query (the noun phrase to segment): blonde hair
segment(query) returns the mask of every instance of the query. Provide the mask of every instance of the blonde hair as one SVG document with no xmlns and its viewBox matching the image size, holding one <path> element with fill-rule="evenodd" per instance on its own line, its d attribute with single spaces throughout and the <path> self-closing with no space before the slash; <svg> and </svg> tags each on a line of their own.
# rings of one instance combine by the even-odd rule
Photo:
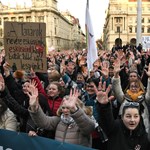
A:
<svg viewBox="0 0 150 150">
<path fill-rule="evenodd" d="M 93 112 L 92 107 L 88 106 L 85 106 L 83 102 L 79 99 L 78 98 L 76 105 L 76 106 L 81 108 L 88 116 L 92 116 Z M 56 116 L 61 116 L 62 112 L 62 105 L 64 100 L 63 99 L 56 113 L 58 115 Z M 69 95 L 67 95 L 62 98 L 68 100 L 69 99 Z"/>
<path fill-rule="evenodd" d="M 129 88 L 131 83 L 133 83 L 133 82 L 137 84 L 138 86 L 139 84 L 140 90 L 142 90 L 145 94 L 145 89 L 142 82 L 140 81 L 142 80 L 137 79 L 130 81 L 129 82 L 129 83 L 126 89 L 125 90 L 126 93 Z"/>
</svg>

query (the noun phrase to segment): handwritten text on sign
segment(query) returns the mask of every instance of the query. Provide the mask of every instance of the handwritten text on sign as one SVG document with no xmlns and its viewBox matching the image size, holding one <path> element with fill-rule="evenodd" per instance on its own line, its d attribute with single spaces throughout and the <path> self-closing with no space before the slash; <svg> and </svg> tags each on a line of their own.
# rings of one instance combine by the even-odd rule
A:
<svg viewBox="0 0 150 150">
<path fill-rule="evenodd" d="M 47 67 L 46 62 L 46 24 L 44 23 L 35 23 L 15 22 L 5 22 L 4 25 L 4 45 L 6 52 L 6 59 L 10 64 L 11 66 L 15 64 L 17 68 L 18 69 L 22 69 L 28 71 L 32 68 L 30 67 L 32 67 L 34 71 L 41 72 L 46 72 Z"/>
</svg>

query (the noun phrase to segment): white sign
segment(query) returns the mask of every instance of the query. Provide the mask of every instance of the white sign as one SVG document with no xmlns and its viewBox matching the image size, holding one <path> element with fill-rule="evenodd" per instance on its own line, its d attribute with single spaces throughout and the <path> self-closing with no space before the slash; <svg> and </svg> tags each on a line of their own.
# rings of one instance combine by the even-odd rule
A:
<svg viewBox="0 0 150 150">
<path fill-rule="evenodd" d="M 145 51 L 148 51 L 146 50 L 150 49 L 150 36 L 142 36 L 142 46 Z"/>
</svg>

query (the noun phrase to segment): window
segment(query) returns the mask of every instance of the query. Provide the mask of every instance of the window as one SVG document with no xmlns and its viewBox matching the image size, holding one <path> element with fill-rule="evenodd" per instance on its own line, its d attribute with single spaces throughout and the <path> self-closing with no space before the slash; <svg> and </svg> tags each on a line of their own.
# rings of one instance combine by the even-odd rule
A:
<svg viewBox="0 0 150 150">
<path fill-rule="evenodd" d="M 150 18 L 148 18 L 148 23 L 150 23 Z"/>
<path fill-rule="evenodd" d="M 142 23 L 144 23 L 144 18 L 142 18 Z"/>
<path fill-rule="evenodd" d="M 150 33 L 150 27 L 147 28 L 147 33 Z"/>
<path fill-rule="evenodd" d="M 116 23 L 120 23 L 121 21 L 121 17 L 116 17 Z"/>
<path fill-rule="evenodd" d="M 0 37 L 2 37 L 2 28 L 0 28 Z"/>
<path fill-rule="evenodd" d="M 137 31 L 137 27 L 135 27 L 135 34 Z"/>
<path fill-rule="evenodd" d="M 4 21 L 9 21 L 9 18 L 8 17 L 4 17 Z"/>
<path fill-rule="evenodd" d="M 120 28 L 121 27 L 117 26 L 117 33 L 120 33 Z"/>
<path fill-rule="evenodd" d="M 11 21 L 16 21 L 16 17 L 11 17 Z"/>
<path fill-rule="evenodd" d="M 132 33 L 132 27 L 129 27 L 129 33 Z"/>
<path fill-rule="evenodd" d="M 24 21 L 23 17 L 19 17 L 19 21 L 22 22 Z"/>
<path fill-rule="evenodd" d="M 29 16 L 27 16 L 26 19 L 27 22 L 31 22 L 31 17 Z"/>
<path fill-rule="evenodd" d="M 55 26 L 55 36 L 57 33 L 57 28 Z"/>
<path fill-rule="evenodd" d="M 144 27 L 142 27 L 142 33 L 144 33 Z"/>
<path fill-rule="evenodd" d="M 57 23 L 57 19 L 55 17 L 54 19 L 54 23 L 56 24 Z"/>
<path fill-rule="evenodd" d="M 38 19 L 39 22 L 44 22 L 44 16 L 39 16 Z"/>
</svg>

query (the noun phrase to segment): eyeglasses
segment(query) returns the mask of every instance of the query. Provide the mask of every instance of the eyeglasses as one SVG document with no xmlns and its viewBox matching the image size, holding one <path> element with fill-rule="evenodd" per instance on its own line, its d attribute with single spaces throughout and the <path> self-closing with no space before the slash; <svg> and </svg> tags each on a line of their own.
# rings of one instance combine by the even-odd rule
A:
<svg viewBox="0 0 150 150">
<path fill-rule="evenodd" d="M 128 77 L 137 77 L 137 75 L 131 75 Z"/>
<path fill-rule="evenodd" d="M 124 106 L 128 107 L 132 106 L 136 107 L 139 107 L 139 103 L 137 102 L 127 102 L 123 104 L 125 105 Z"/>
<path fill-rule="evenodd" d="M 130 88 L 133 88 L 131 89 L 136 88 L 136 89 L 140 87 L 136 85 L 130 85 Z"/>
</svg>

